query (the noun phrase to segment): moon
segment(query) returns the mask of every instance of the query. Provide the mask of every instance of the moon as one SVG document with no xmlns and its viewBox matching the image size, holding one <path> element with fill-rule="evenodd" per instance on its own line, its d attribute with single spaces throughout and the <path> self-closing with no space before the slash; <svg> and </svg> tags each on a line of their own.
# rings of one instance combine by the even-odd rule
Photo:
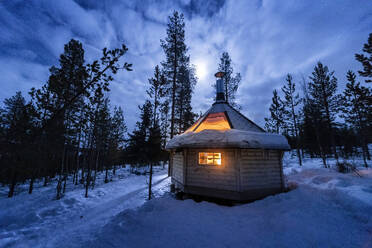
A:
<svg viewBox="0 0 372 248">
<path fill-rule="evenodd" d="M 199 80 L 202 80 L 207 76 L 208 72 L 207 67 L 207 63 L 205 61 L 201 60 L 197 60 L 195 63 L 196 75 Z"/>
</svg>

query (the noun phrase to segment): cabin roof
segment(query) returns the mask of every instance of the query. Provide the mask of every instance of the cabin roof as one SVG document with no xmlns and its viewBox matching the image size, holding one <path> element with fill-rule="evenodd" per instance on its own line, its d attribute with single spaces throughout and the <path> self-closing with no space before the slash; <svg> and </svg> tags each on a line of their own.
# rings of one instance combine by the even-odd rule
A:
<svg viewBox="0 0 372 248">
<path fill-rule="evenodd" d="M 201 118 L 182 134 L 176 136 L 167 143 L 166 149 L 186 147 L 192 148 L 193 147 L 214 148 L 229 147 L 248 148 L 290 150 L 287 140 L 284 136 L 277 134 L 267 133 L 260 127 L 231 106 L 225 102 L 215 102 L 212 106 Z"/>
<path fill-rule="evenodd" d="M 242 114 L 227 103 L 225 102 L 217 102 L 212 105 L 212 106 L 198 121 L 187 130 L 186 129 L 186 133 L 192 132 L 196 131 L 201 124 L 211 115 L 209 114 L 224 113 L 227 118 L 228 121 L 230 126 L 230 129 L 235 129 L 239 130 L 248 131 L 265 132 L 264 129 L 263 129 Z"/>
</svg>

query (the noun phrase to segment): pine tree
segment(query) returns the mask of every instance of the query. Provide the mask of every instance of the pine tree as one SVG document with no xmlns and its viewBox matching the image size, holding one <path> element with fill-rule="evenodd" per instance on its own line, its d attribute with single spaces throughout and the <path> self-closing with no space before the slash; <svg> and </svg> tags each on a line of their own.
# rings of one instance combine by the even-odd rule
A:
<svg viewBox="0 0 372 248">
<path fill-rule="evenodd" d="M 108 179 L 109 164 L 103 165 L 106 161 L 108 153 L 109 147 L 109 140 L 111 132 L 111 119 L 109 109 L 109 99 L 105 98 L 103 102 L 96 107 L 98 107 L 94 125 L 93 134 L 94 141 L 97 152 L 97 157 L 98 163 L 96 164 L 95 171 L 93 179 L 93 187 L 95 186 L 96 174 L 99 169 L 105 167 L 105 178 L 104 182 L 107 183 Z"/>
<path fill-rule="evenodd" d="M 115 167 L 117 163 L 118 163 L 120 158 L 121 150 L 123 150 L 125 145 L 125 137 L 127 132 L 127 128 L 125 122 L 123 111 L 121 107 L 116 107 L 115 105 L 113 115 L 111 119 L 111 123 L 110 138 L 109 137 L 110 143 L 110 154 L 111 160 L 113 164 L 113 173 L 115 176 Z"/>
<path fill-rule="evenodd" d="M 276 131 L 275 123 L 272 118 L 268 118 L 266 117 L 264 118 L 265 122 L 265 129 L 266 131 L 271 133 L 275 133 Z"/>
<path fill-rule="evenodd" d="M 372 80 L 368 78 L 372 78 L 372 33 L 370 33 L 369 36 L 367 43 L 364 44 L 363 48 L 363 52 L 367 53 L 365 54 L 367 55 L 361 54 L 355 54 L 355 56 L 356 60 L 360 62 L 362 64 L 363 68 L 363 70 L 358 72 L 360 76 L 365 77 L 367 78 L 366 81 L 368 83 L 372 82 Z"/>
<path fill-rule="evenodd" d="M 241 76 L 239 72 L 234 75 L 234 71 L 232 65 L 232 61 L 228 53 L 227 52 L 223 52 L 218 67 L 218 71 L 220 71 L 224 73 L 223 79 L 225 91 L 226 102 L 227 102 L 232 106 L 241 109 L 241 108 L 236 102 L 236 93 L 240 84 L 241 80 Z M 215 83 L 213 86 L 216 87 Z"/>
<path fill-rule="evenodd" d="M 348 70 L 347 75 L 347 80 L 350 81 L 346 84 L 346 88 L 343 93 L 343 103 L 341 109 L 343 113 L 342 117 L 356 130 L 358 134 L 358 138 L 361 143 L 364 164 L 367 168 L 368 166 L 366 159 L 369 155 L 366 136 L 368 135 L 368 131 L 371 127 L 371 119 L 372 107 L 369 101 L 372 97 L 371 90 L 368 88 L 361 86 L 359 82 L 356 82 L 356 76 L 354 72 Z"/>
<path fill-rule="evenodd" d="M 153 111 L 153 127 L 159 118 L 158 110 L 161 103 L 161 99 L 165 96 L 167 92 L 166 85 L 166 80 L 163 73 L 161 73 L 161 72 L 158 65 L 157 65 L 154 70 L 154 76 L 148 80 L 150 87 L 147 91 L 148 96 L 152 99 Z"/>
<path fill-rule="evenodd" d="M 14 143 L 17 139 L 13 138 L 12 130 L 8 130 L 6 115 L 6 109 L 1 109 L 0 130 L 1 134 L 0 141 L 1 154 L 7 156 L 0 156 L 0 163 L 2 167 L 17 166 L 13 177 L 8 169 L 5 177 L 1 167 L 0 180 L 14 183 L 30 179 L 29 193 L 32 192 L 34 180 L 38 177 L 44 177 L 44 185 L 46 186 L 49 179 L 58 176 L 57 199 L 62 196 L 66 188 L 66 183 L 69 175 L 73 174 L 73 181 L 77 184 L 80 168 L 82 173 L 81 178 L 84 178 L 85 169 L 94 168 L 93 164 L 96 163 L 96 168 L 111 167 L 111 162 L 108 163 L 110 138 L 113 131 L 112 122 L 106 122 L 105 128 L 111 131 L 99 141 L 104 143 L 101 156 L 94 140 L 93 118 L 86 118 L 95 113 L 95 104 L 91 105 L 90 100 L 94 98 L 94 94 L 99 91 L 104 94 L 108 90 L 109 82 L 113 80 L 113 76 L 119 69 L 131 70 L 131 64 L 122 63 L 118 60 L 126 53 L 127 49 L 124 45 L 119 49 L 109 50 L 105 48 L 102 52 L 102 57 L 90 64 L 85 64 L 84 57 L 84 51 L 81 43 L 75 40 L 71 40 L 64 46 L 64 52 L 60 57 L 58 66 L 51 67 L 48 81 L 39 89 L 32 88 L 29 93 L 31 97 L 31 102 L 24 105 L 25 120 L 29 121 L 31 126 L 27 128 L 22 128 L 28 135 L 22 139 L 22 144 Z M 3 145 L 10 141 L 12 145 Z M 17 157 L 17 164 L 13 161 Z M 3 152 L 4 148 L 8 151 Z"/>
<path fill-rule="evenodd" d="M 296 107 L 300 104 L 301 100 L 298 93 L 296 94 L 295 84 L 291 75 L 289 73 L 286 78 L 286 80 L 287 84 L 282 87 L 282 91 L 284 94 L 284 98 L 285 100 L 283 101 L 284 113 L 285 126 L 286 126 L 288 130 L 288 134 L 295 138 L 296 142 L 296 149 L 299 162 L 300 166 L 302 165 L 302 161 L 300 152 L 299 148 L 298 125 L 298 116 L 297 112 Z"/>
<path fill-rule="evenodd" d="M 309 84 L 309 93 L 313 104 L 317 105 L 320 111 L 320 116 L 324 121 L 327 125 L 331 144 L 332 151 L 338 164 L 338 156 L 336 148 L 334 133 L 333 129 L 334 127 L 334 120 L 338 111 L 338 107 L 340 96 L 336 94 L 337 86 L 337 80 L 334 76 L 334 72 L 329 72 L 328 66 L 323 66 L 322 62 L 318 62 L 318 64 L 314 67 L 314 71 L 312 72 L 312 76 L 308 77 L 312 80 Z"/>
<path fill-rule="evenodd" d="M 62 194 L 62 181 L 66 182 L 67 178 L 66 157 L 69 147 L 71 147 L 76 134 L 76 126 L 78 122 L 77 114 L 79 111 L 79 107 L 84 99 L 82 94 L 73 101 L 71 100 L 83 90 L 88 77 L 88 73 L 85 66 L 84 51 L 80 42 L 72 39 L 70 42 L 65 45 L 63 54 L 61 54 L 59 62 L 60 66 L 59 68 L 53 67 L 51 70 L 52 74 L 49 80 L 49 87 L 50 89 L 56 97 L 57 109 L 63 109 L 58 117 L 62 120 L 63 130 L 63 145 L 61 169 L 59 176 L 57 187 L 57 199 L 61 198 Z"/>
<path fill-rule="evenodd" d="M 169 104 L 168 100 L 165 100 L 161 105 L 160 114 L 161 112 L 160 119 L 160 125 L 162 141 L 162 147 L 164 150 L 167 142 L 169 125 Z M 166 161 L 166 159 L 162 160 L 165 161 Z"/>
<path fill-rule="evenodd" d="M 134 131 L 129 136 L 129 143 L 127 149 L 127 154 L 129 161 L 132 166 L 132 168 L 135 167 L 148 165 L 150 160 L 148 142 L 150 130 L 152 126 L 153 120 L 153 115 L 152 111 L 153 107 L 150 101 L 146 100 L 142 106 L 138 106 L 141 112 L 140 117 L 140 121 L 137 122 Z"/>
<path fill-rule="evenodd" d="M 270 110 L 271 120 L 268 122 L 267 120 L 267 125 L 272 125 L 271 130 L 272 130 L 276 133 L 281 133 L 285 130 L 284 121 L 284 109 L 283 102 L 278 94 L 276 88 L 273 92 L 272 102 L 269 109 Z"/>
<path fill-rule="evenodd" d="M 303 113 L 304 117 L 302 125 L 303 127 L 303 133 L 304 139 L 308 139 L 310 141 L 308 145 L 311 152 L 315 149 L 311 146 L 315 143 L 322 160 L 323 164 L 326 169 L 328 167 L 326 158 L 326 154 L 324 150 L 324 136 L 326 136 L 327 132 L 324 132 L 325 128 L 324 118 L 322 118 L 321 113 L 320 107 L 316 104 L 305 94 L 304 104 L 303 109 Z M 314 133 L 315 135 L 315 141 L 314 138 Z"/>
<path fill-rule="evenodd" d="M 149 136 L 147 141 L 148 151 L 149 160 L 150 165 L 149 178 L 149 184 L 148 199 L 150 200 L 152 196 L 152 183 L 153 167 L 154 165 L 158 165 L 160 160 L 161 160 L 162 151 L 161 136 L 161 131 L 157 120 L 154 125 L 150 128 L 149 132 Z"/>
<path fill-rule="evenodd" d="M 194 121 L 196 114 L 192 110 L 191 101 L 193 90 L 195 86 L 196 82 L 195 72 L 193 68 L 184 66 L 180 67 L 179 79 L 180 85 L 176 92 L 176 107 L 175 112 L 176 116 L 175 119 L 175 123 L 178 124 L 178 128 L 177 133 L 182 133 L 195 122 Z"/>
<path fill-rule="evenodd" d="M 27 178 L 27 174 L 32 168 L 30 162 L 32 160 L 31 156 L 33 151 L 32 136 L 34 125 L 32 105 L 27 104 L 20 91 L 13 96 L 4 100 L 4 105 L 2 123 L 5 133 L 4 139 L 6 146 L 6 151 L 3 152 L 4 156 L 8 158 L 8 161 L 2 170 L 7 171 L 10 176 L 8 197 L 13 197 L 15 186 L 18 180 L 25 178 Z M 30 184 L 30 194 L 32 191 L 32 184 Z"/>
<path fill-rule="evenodd" d="M 180 85 L 179 78 L 180 80 L 180 69 L 182 65 L 188 67 L 189 61 L 189 57 L 187 54 L 188 49 L 185 43 L 185 29 L 184 16 L 176 11 L 174 11 L 172 15 L 168 17 L 167 32 L 167 36 L 165 40 L 161 40 L 161 46 L 164 51 L 166 59 L 161 63 L 169 86 L 170 102 L 171 106 L 170 127 L 170 138 L 174 138 L 173 137 L 175 133 L 176 105 L 176 95 Z"/>
</svg>

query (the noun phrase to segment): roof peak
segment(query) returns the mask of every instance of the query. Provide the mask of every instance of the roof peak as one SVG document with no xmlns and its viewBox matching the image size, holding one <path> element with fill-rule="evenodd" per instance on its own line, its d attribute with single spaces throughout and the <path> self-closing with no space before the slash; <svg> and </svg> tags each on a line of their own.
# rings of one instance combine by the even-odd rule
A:
<svg viewBox="0 0 372 248">
<path fill-rule="evenodd" d="M 188 129 L 187 128 L 186 133 L 193 132 L 199 132 L 206 129 L 219 130 L 224 128 L 225 130 L 229 129 L 233 129 L 245 131 L 266 132 L 262 128 L 246 117 L 228 103 L 226 101 L 222 102 L 219 101 L 214 103 L 208 111 L 196 122 Z M 218 113 L 220 115 L 215 115 Z"/>
</svg>

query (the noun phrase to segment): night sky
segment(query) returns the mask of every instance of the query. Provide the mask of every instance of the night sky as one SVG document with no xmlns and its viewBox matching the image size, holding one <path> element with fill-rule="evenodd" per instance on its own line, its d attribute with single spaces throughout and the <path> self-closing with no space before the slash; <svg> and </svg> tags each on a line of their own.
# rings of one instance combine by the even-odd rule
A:
<svg viewBox="0 0 372 248">
<path fill-rule="evenodd" d="M 198 80 L 192 102 L 195 113 L 206 111 L 212 102 L 214 91 L 211 87 L 220 57 L 223 51 L 229 52 L 233 61 L 235 72 L 241 72 L 242 82 L 238 92 L 238 102 L 243 108 L 242 112 L 260 125 L 264 124 L 263 118 L 267 115 L 273 89 L 281 87 L 288 72 L 293 73 L 296 82 L 301 81 L 302 76 L 307 79 L 317 61 L 321 61 L 334 71 L 339 81 L 339 88 L 343 89 L 346 82 L 345 75 L 348 68 L 356 71 L 362 67 L 354 58 L 355 53 L 360 52 L 372 29 L 372 1 L 363 0 L 313 1 L 303 0 L 281 1 L 134 1 L 125 0 L 99 1 L 57 0 L 35 1 L 1 0 L 0 5 L 0 101 L 15 94 L 19 90 L 26 94 L 31 87 L 39 87 L 47 81 L 50 66 L 58 64 L 58 57 L 63 51 L 63 45 L 73 38 L 81 41 L 86 51 L 87 63 L 99 57 L 103 47 L 114 48 L 123 43 L 130 49 L 124 60 L 133 64 L 134 72 L 119 72 L 111 86 L 110 98 L 112 105 L 120 105 L 124 110 L 127 124 L 131 130 L 139 115 L 137 105 L 142 104 L 146 96 L 147 79 L 153 75 L 153 67 L 165 59 L 160 44 L 160 39 L 165 39 L 167 18 L 175 9 L 185 14 L 186 39 L 192 64 L 196 65 Z"/>
</svg>

